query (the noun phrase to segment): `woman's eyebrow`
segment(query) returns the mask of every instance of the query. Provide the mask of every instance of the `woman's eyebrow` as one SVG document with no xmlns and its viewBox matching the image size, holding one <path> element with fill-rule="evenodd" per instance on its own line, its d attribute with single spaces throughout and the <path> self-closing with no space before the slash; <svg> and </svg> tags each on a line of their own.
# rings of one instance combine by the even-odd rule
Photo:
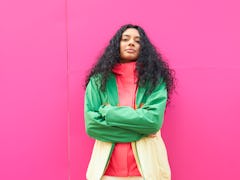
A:
<svg viewBox="0 0 240 180">
<path fill-rule="evenodd" d="M 131 36 L 127 34 L 123 34 L 123 36 L 125 36 L 129 37 Z M 134 36 L 134 38 L 140 38 L 140 36 Z"/>
</svg>

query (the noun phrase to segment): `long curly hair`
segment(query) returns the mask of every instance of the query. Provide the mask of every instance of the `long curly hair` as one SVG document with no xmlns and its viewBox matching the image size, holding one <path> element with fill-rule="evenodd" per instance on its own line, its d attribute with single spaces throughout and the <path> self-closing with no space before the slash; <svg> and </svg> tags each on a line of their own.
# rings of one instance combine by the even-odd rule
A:
<svg viewBox="0 0 240 180">
<path fill-rule="evenodd" d="M 168 93 L 168 102 L 170 99 L 170 95 L 175 88 L 175 83 L 174 70 L 170 69 L 168 63 L 164 61 L 161 55 L 150 41 L 145 32 L 141 27 L 137 25 L 128 24 L 121 27 L 112 38 L 102 54 L 87 76 L 85 82 L 85 89 L 89 81 L 92 76 L 99 75 L 101 76 L 101 83 L 100 88 L 103 92 L 105 89 L 107 80 L 109 76 L 112 72 L 113 67 L 120 62 L 120 41 L 122 37 L 122 33 L 129 28 L 134 28 L 138 30 L 140 37 L 140 51 L 139 56 L 136 62 L 136 69 L 138 76 L 138 86 L 142 87 L 148 86 L 150 87 L 147 93 L 151 93 L 158 83 L 161 78 L 166 84 L 166 88 Z"/>
</svg>

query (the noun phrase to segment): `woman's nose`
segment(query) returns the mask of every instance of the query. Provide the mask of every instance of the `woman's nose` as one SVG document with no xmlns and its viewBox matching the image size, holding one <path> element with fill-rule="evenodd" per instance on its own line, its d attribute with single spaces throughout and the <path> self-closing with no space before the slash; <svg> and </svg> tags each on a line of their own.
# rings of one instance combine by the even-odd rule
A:
<svg viewBox="0 0 240 180">
<path fill-rule="evenodd" d="M 134 41 L 132 40 L 130 40 L 129 43 L 130 46 L 134 46 Z"/>
</svg>

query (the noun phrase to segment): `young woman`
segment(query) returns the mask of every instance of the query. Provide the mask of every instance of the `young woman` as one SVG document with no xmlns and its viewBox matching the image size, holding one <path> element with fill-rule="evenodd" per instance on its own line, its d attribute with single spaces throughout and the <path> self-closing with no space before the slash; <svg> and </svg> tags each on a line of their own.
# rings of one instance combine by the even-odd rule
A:
<svg viewBox="0 0 240 180">
<path fill-rule="evenodd" d="M 87 172 L 87 180 L 119 180 L 123 179 L 142 180 L 170 180 L 171 176 L 166 149 L 160 133 L 163 122 L 166 105 L 169 100 L 169 96 L 174 87 L 174 79 L 172 71 L 151 43 L 143 29 L 140 26 L 128 24 L 121 27 L 113 37 L 100 58 L 89 74 L 86 79 L 86 88 L 84 112 L 86 128 L 86 131 L 89 136 L 96 139 Z"/>
</svg>

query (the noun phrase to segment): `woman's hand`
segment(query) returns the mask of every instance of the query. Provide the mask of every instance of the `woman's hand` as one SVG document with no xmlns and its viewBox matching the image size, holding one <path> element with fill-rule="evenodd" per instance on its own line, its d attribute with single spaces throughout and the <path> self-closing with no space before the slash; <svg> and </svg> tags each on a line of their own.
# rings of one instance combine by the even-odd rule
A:
<svg viewBox="0 0 240 180">
<path fill-rule="evenodd" d="M 157 136 L 157 133 L 153 134 L 148 135 L 148 137 L 153 138 Z"/>
</svg>

